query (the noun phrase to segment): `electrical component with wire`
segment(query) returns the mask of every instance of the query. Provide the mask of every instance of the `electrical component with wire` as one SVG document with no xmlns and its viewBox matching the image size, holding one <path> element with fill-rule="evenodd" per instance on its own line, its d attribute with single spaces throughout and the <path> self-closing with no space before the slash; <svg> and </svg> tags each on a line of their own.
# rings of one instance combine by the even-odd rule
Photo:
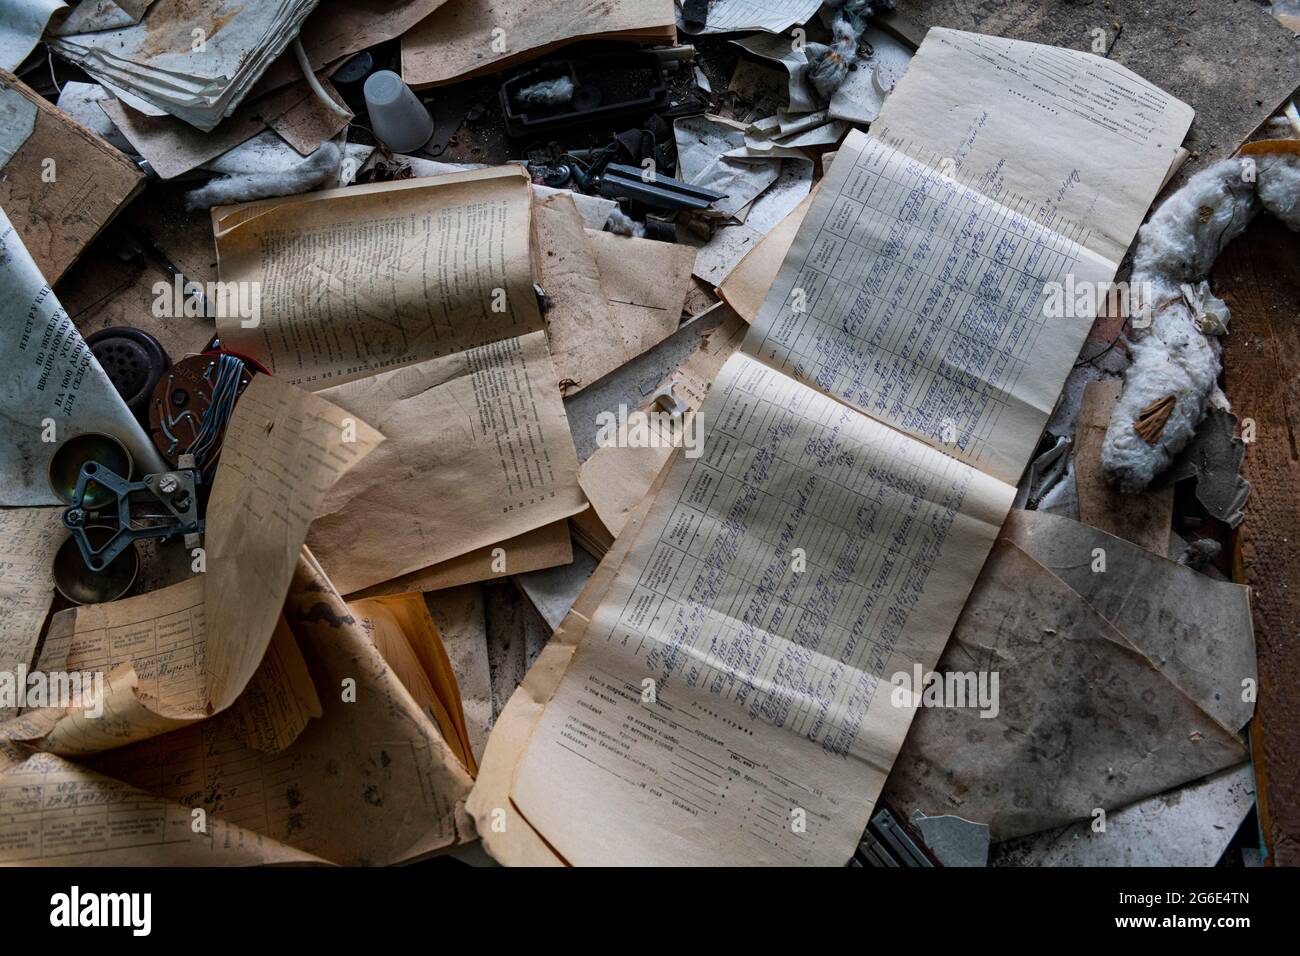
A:
<svg viewBox="0 0 1300 956">
<path fill-rule="evenodd" d="M 167 372 L 154 390 L 149 409 L 151 429 L 155 445 L 169 462 L 176 463 L 182 454 L 193 454 L 198 471 L 209 481 L 214 474 L 224 435 L 239 396 L 251 379 L 254 369 L 241 357 L 228 353 L 214 352 L 190 356 L 177 363 Z"/>
</svg>

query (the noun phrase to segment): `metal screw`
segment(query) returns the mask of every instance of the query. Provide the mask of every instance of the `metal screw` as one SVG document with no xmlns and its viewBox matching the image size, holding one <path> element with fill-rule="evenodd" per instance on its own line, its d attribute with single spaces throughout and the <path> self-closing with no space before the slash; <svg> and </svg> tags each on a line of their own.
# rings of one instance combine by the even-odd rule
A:
<svg viewBox="0 0 1300 956">
<path fill-rule="evenodd" d="M 170 494 L 176 491 L 180 486 L 178 478 L 171 474 L 165 474 L 159 480 L 158 487 L 160 492 L 164 494 Z"/>
</svg>

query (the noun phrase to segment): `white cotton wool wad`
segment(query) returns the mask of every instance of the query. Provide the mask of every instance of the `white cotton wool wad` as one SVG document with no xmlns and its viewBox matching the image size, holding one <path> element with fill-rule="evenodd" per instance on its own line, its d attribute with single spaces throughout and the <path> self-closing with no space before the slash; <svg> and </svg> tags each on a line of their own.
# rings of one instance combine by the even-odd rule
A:
<svg viewBox="0 0 1300 956">
<path fill-rule="evenodd" d="M 1130 285 L 1141 294 L 1140 307 L 1135 310 L 1130 348 L 1132 361 L 1125 374 L 1125 387 L 1111 419 L 1102 449 L 1102 466 L 1107 478 L 1128 493 L 1145 489 L 1186 445 L 1211 405 L 1229 407 L 1216 382 L 1222 366 L 1219 336 L 1227 329 L 1227 307 L 1211 295 L 1205 281 L 1222 248 L 1242 233 L 1261 207 L 1282 219 L 1291 229 L 1300 231 L 1300 156 L 1272 154 L 1229 159 L 1198 173 L 1164 203 L 1141 229 Z M 1156 407 L 1162 416 L 1171 396 L 1174 401 L 1161 430 L 1149 441 L 1135 429 L 1135 423 Z"/>
<path fill-rule="evenodd" d="M 342 151 L 334 141 L 325 141 L 311 154 L 292 168 L 262 172 L 252 171 L 221 176 L 213 179 L 206 185 L 186 193 L 185 204 L 188 210 L 203 209 L 266 198 L 297 195 L 314 189 L 337 177 L 342 162 Z"/>
</svg>

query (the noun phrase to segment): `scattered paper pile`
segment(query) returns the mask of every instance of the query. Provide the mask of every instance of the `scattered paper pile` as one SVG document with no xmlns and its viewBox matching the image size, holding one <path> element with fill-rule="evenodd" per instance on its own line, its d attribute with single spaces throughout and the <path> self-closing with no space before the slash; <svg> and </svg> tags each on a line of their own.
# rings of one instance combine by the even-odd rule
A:
<svg viewBox="0 0 1300 956">
<path fill-rule="evenodd" d="M 154 0 L 136 23 L 106 29 L 94 23 L 95 31 L 75 34 L 60 30 L 49 44 L 56 53 L 77 64 L 132 107 L 148 115 L 171 114 L 203 131 L 210 131 L 236 108 L 266 69 L 289 45 L 319 0 L 271 0 L 252 4 L 239 0 L 220 0 L 198 5 L 185 0 Z"/>
<path fill-rule="evenodd" d="M 1061 835 L 1100 807 L 1131 828 L 1168 789 L 1212 800 L 1234 827 L 1250 806 L 1243 737 L 1259 682 L 1247 589 L 1211 576 L 1212 542 L 1172 534 L 1173 489 L 1120 497 L 1099 474 L 1099 441 L 1117 397 L 1116 367 L 1077 367 L 1100 309 L 1048 314 L 1049 288 L 1111 283 L 1153 199 L 1180 167 L 1192 108 L 1135 72 L 1099 55 L 935 26 L 919 44 L 870 4 L 359 0 L 23 2 L 0 16 L 0 53 L 39 87 L 29 54 L 39 40 L 94 79 L 39 92 L 0 72 L 0 332 L 0 406 L 0 790 L 67 794 L 0 812 L 0 862 L 89 865 L 396 864 L 456 850 L 476 839 L 502 864 L 835 865 L 872 858 L 859 842 L 883 813 L 946 865 L 980 865 L 989 851 L 1040 860 L 1087 857 Z M 671 90 L 650 115 L 549 127 L 525 141 L 469 120 L 507 104 L 510 86 L 486 78 L 583 41 L 641 44 Z M 60 449 L 100 433 L 122 450 L 131 491 L 174 513 L 196 468 L 205 524 L 152 541 L 113 507 L 83 506 L 55 481 Z M 436 130 L 411 156 L 375 144 L 362 85 L 389 58 Z M 1240 517 L 1231 419 L 1224 412 L 1205 433 L 1204 455 L 1179 464 L 1213 517 Z M 127 597 L 73 606 L 61 576 L 104 571 L 84 548 L 86 524 L 131 536 Z M 123 333 L 152 334 L 162 357 L 140 414 L 126 400 L 142 358 Z M 565 109 L 598 109 L 605 91 L 568 83 Z M 94 457 L 71 476 L 80 496 L 111 463 Z M 827 51 L 844 60 L 841 82 L 824 85 Z M 739 59 L 720 84 L 711 58 Z M 1208 838 L 1182 855 L 1215 858 Z"/>
</svg>

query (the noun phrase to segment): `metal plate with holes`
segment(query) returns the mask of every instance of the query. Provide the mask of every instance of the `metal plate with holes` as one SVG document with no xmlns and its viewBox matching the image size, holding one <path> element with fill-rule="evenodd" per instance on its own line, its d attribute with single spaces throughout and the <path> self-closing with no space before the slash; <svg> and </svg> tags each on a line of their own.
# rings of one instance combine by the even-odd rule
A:
<svg viewBox="0 0 1300 956">
<path fill-rule="evenodd" d="M 214 353 L 189 356 L 176 363 L 158 382 L 149 405 L 149 425 L 154 444 L 166 460 L 173 465 L 177 463 L 179 455 L 195 441 L 205 413 L 211 403 L 212 388 L 216 381 L 216 369 L 221 355 Z M 246 368 L 240 380 L 240 390 L 246 387 L 254 372 Z"/>
<path fill-rule="evenodd" d="M 106 328 L 87 336 L 86 343 L 117 391 L 137 418 L 144 420 L 147 414 L 147 405 L 155 387 L 171 363 L 166 352 L 156 338 L 140 330 L 127 327 Z"/>
</svg>

